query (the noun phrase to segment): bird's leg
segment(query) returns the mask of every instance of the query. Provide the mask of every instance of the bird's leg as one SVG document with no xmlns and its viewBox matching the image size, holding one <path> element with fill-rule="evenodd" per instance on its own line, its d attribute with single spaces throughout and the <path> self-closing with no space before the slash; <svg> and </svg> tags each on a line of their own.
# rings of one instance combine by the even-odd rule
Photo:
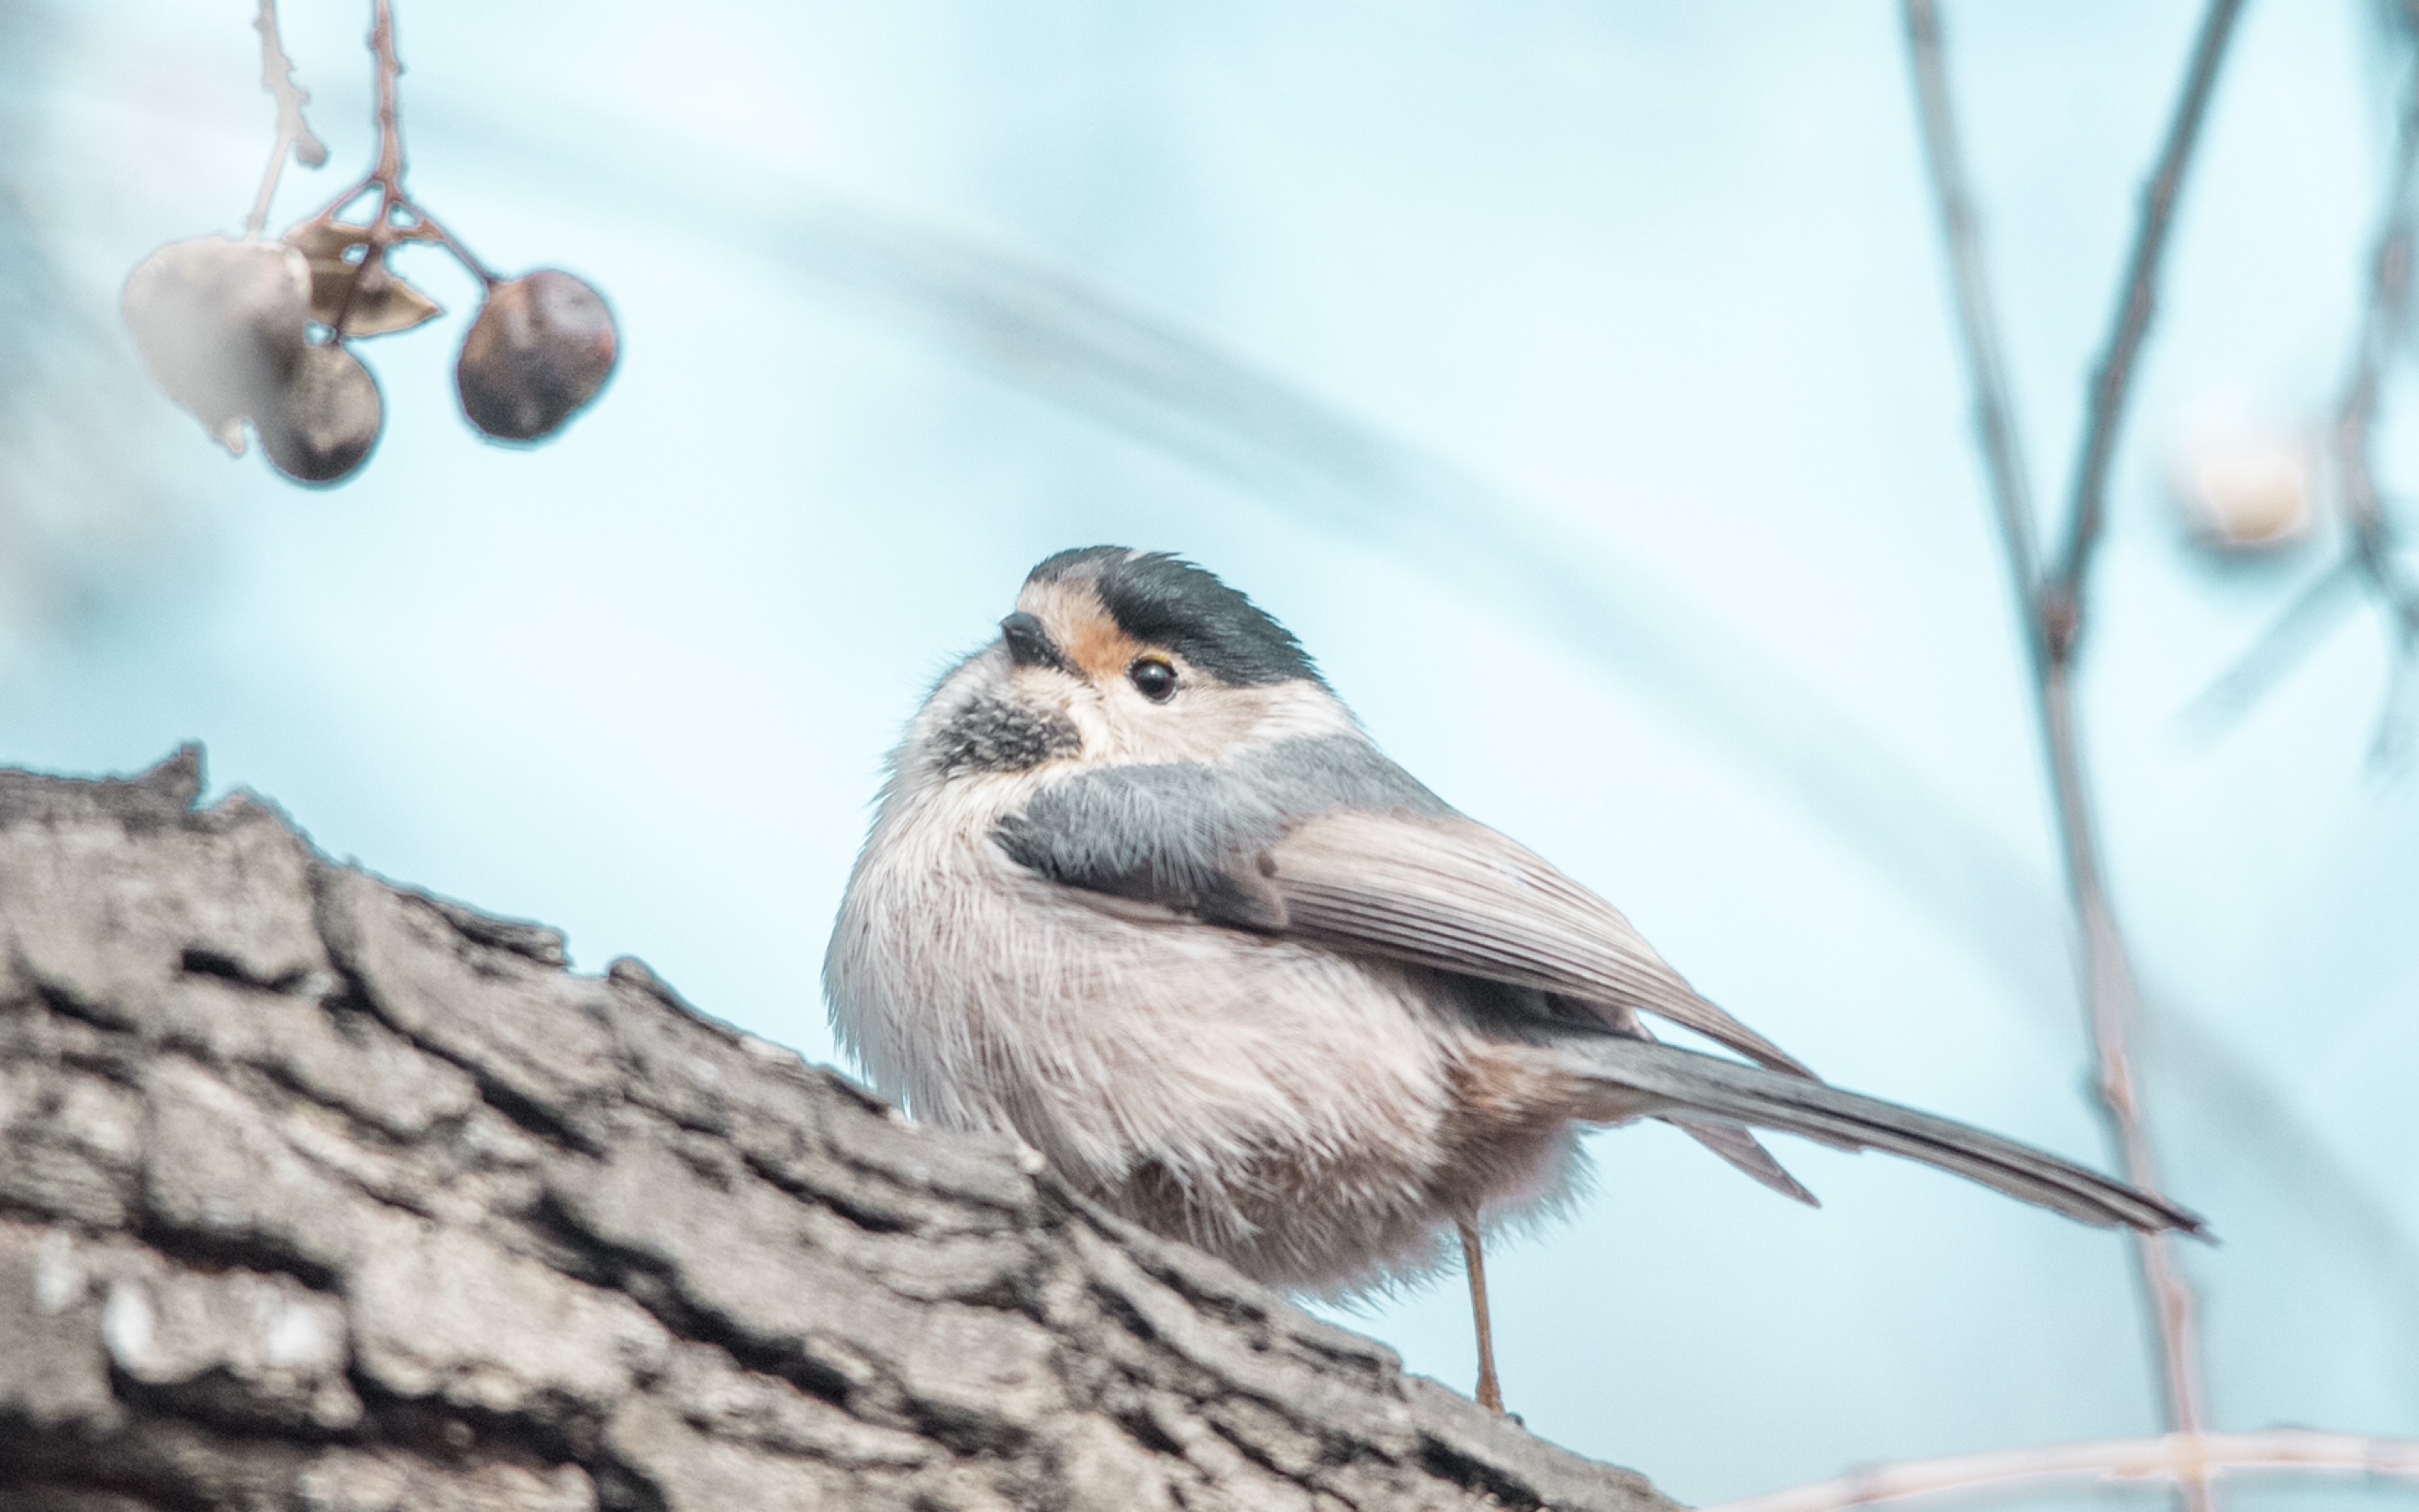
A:
<svg viewBox="0 0 2419 1512">
<path fill-rule="evenodd" d="M 1495 1366 L 1490 1320 L 1480 1233 L 1473 1224 L 1463 1221 L 1458 1225 L 1475 1323 L 1479 1369 L 1475 1396 L 1479 1404 L 1501 1416 L 1504 1410 Z"/>
</svg>

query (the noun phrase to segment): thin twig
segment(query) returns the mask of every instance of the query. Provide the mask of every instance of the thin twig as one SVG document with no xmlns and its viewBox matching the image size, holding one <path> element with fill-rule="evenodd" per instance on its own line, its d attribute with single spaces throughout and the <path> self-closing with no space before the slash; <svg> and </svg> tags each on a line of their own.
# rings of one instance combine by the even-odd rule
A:
<svg viewBox="0 0 2419 1512">
<path fill-rule="evenodd" d="M 2105 484 L 2137 358 L 2149 332 L 2167 232 L 2241 0 L 2212 0 L 2198 33 L 2182 91 L 2142 208 L 2115 327 L 2093 380 L 2068 548 L 2051 575 L 2039 566 L 2031 501 L 2019 459 L 2012 406 L 2000 363 L 1997 331 L 1951 108 L 1934 0 L 1903 0 L 1928 164 L 1956 285 L 1965 361 L 2010 576 L 2023 621 L 2034 678 L 2036 710 L 2084 965 L 2098 1093 L 2129 1180 L 2147 1191 L 2159 1191 L 2159 1178 L 2139 1104 L 2129 1043 L 2140 1006 L 2135 976 L 2107 899 L 2102 848 L 2081 761 L 2072 688 L 2086 577 L 2099 535 Z M 2135 1251 L 2159 1359 L 2167 1423 L 2180 1434 L 2197 1435 L 2204 1420 L 2196 1299 L 2165 1235 L 2138 1234 Z M 2180 1484 L 2188 1507 L 2208 1512 L 2211 1495 L 2205 1477 L 2187 1473 Z"/>
<path fill-rule="evenodd" d="M 441 246 L 470 273 L 491 287 L 499 282 L 496 274 L 409 196 L 404 186 L 407 167 L 397 99 L 399 77 L 403 69 L 395 44 L 392 0 L 373 0 L 373 24 L 368 40 L 376 63 L 377 82 L 375 117 L 378 138 L 377 155 L 370 174 L 331 199 L 314 220 L 319 224 L 334 224 L 342 212 L 374 190 L 378 199 L 367 225 L 362 256 L 330 325 L 340 340 L 358 295 L 390 276 L 385 265 L 386 255 L 395 246 L 407 242 L 429 242 Z"/>
<path fill-rule="evenodd" d="M 378 159 L 372 178 L 386 188 L 390 197 L 400 196 L 405 165 L 397 105 L 397 84 L 402 69 L 395 48 L 391 0 L 373 0 L 374 22 L 369 40 L 377 67 L 376 119 L 379 134 Z"/>
<path fill-rule="evenodd" d="M 2413 676 L 2414 663 L 2419 663 L 2419 634 L 2405 617 L 2395 625 L 2395 642 L 2389 652 L 2388 683 L 2369 756 L 2374 768 L 2392 768 L 2399 765 L 2408 751 L 2413 721 L 2419 719 L 2419 676 Z"/>
<path fill-rule="evenodd" d="M 2185 80 L 2153 175 L 2143 194 L 2140 217 L 2122 284 L 2119 306 L 2106 346 L 2093 375 L 2084 439 L 2077 456 L 2065 544 L 2046 590 L 2046 623 L 2054 649 L 2070 644 L 2080 632 L 2082 594 L 2090 561 L 2104 522 L 2106 486 L 2137 361 L 2154 315 L 2157 285 L 2185 173 L 2197 141 L 2226 48 L 2241 9 L 2242 0 L 2211 0 L 2196 38 Z"/>
<path fill-rule="evenodd" d="M 2019 443 L 1973 200 L 1962 166 L 1963 155 L 1949 90 L 1934 0 L 1905 0 L 1903 10 L 1929 172 L 1956 287 L 1959 328 L 1973 393 L 1974 420 L 2029 652 L 2037 668 L 2044 655 L 2033 609 L 2039 572 L 2034 505 Z"/>
<path fill-rule="evenodd" d="M 2412 656 L 2419 654 L 2419 588 L 2397 558 L 2393 525 L 2375 477 L 2372 434 L 2391 361 L 2405 338 L 2409 323 L 2415 221 L 2419 220 L 2419 47 L 2412 49 L 2385 213 L 2371 263 L 2368 294 L 2352 365 L 2333 430 L 2349 561 L 2386 617 L 2393 671 L 2371 757 L 2380 763 L 2394 758 L 2403 736 L 2404 693 Z"/>
<path fill-rule="evenodd" d="M 457 237 L 429 215 L 417 202 L 406 197 L 399 201 L 399 208 L 411 217 L 411 224 L 403 231 L 398 239 L 427 241 L 440 246 L 454 257 L 458 264 L 490 288 L 501 281 L 499 275 L 468 249 Z"/>
<path fill-rule="evenodd" d="M 328 148 L 308 124 L 303 109 L 310 95 L 295 82 L 291 63 L 283 47 L 275 0 L 260 0 L 254 25 L 260 38 L 262 50 L 262 88 L 272 95 L 278 109 L 278 122 L 272 147 L 246 227 L 246 239 L 257 239 L 265 226 L 271 201 L 289 154 L 303 166 L 316 168 L 328 160 Z"/>
<path fill-rule="evenodd" d="M 1840 1512 L 1874 1504 L 1943 1495 L 2034 1491 L 2060 1483 L 2183 1484 L 2222 1474 L 2339 1474 L 2419 1480 L 2419 1440 L 2372 1438 L 2283 1428 L 2258 1433 L 2187 1435 L 2009 1450 L 1874 1467 L 1834 1479 L 1720 1504 L 1704 1512 Z"/>
<path fill-rule="evenodd" d="M 2353 562 L 2338 562 L 2311 581 L 2240 658 L 2184 709 L 2182 719 L 2211 733 L 2234 721 L 2290 670 L 2293 664 L 2316 642 L 2348 601 L 2343 591 L 2357 586 Z"/>
<path fill-rule="evenodd" d="M 336 339 L 343 339 L 353 305 L 366 285 L 379 284 L 390 276 L 385 266 L 386 254 L 397 239 L 396 210 L 403 198 L 404 156 L 397 104 L 397 82 L 402 69 L 394 43 L 392 0 L 373 0 L 373 24 L 368 40 L 376 61 L 377 81 L 375 118 L 378 136 L 377 157 L 363 188 L 375 186 L 380 194 L 361 260 L 330 323 Z"/>
<path fill-rule="evenodd" d="M 2106 897 L 2099 837 L 2081 765 L 2072 699 L 2072 662 L 2057 654 L 2054 651 L 2035 687 L 2073 908 L 2084 949 L 2087 999 L 2095 1052 L 2095 1086 L 2128 1181 L 2146 1191 L 2160 1192 L 2163 1186 L 2144 1122 L 2131 1055 L 2132 1029 L 2141 1013 L 2135 973 Z M 2199 1433 L 2205 1422 L 2196 1299 L 2165 1234 L 2136 1232 L 2134 1236 L 2137 1265 L 2152 1319 L 2167 1423 L 2179 1433 Z M 2182 1489 L 2192 1512 L 2210 1512 L 2207 1484 L 2187 1479 Z"/>
</svg>

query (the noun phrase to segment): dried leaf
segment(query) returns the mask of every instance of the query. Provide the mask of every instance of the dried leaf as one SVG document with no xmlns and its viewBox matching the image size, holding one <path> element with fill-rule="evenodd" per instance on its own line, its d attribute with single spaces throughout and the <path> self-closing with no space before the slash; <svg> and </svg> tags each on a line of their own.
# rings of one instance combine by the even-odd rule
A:
<svg viewBox="0 0 2419 1512">
<path fill-rule="evenodd" d="M 347 338 L 376 336 L 411 329 L 444 313 L 441 306 L 417 288 L 380 266 L 374 270 L 363 269 L 362 285 L 357 289 L 345 317 L 344 332 Z M 333 306 L 326 316 L 316 315 L 317 282 L 315 276 L 315 317 L 333 325 Z"/>
<path fill-rule="evenodd" d="M 369 227 L 331 220 L 315 220 L 299 224 L 285 233 L 283 239 L 310 259 L 340 259 L 349 248 L 366 243 L 369 239 Z"/>
<path fill-rule="evenodd" d="M 369 337 L 409 330 L 443 313 L 441 306 L 385 267 L 382 255 L 374 255 L 358 263 L 347 259 L 347 253 L 369 242 L 368 227 L 332 221 L 311 221 L 290 229 L 284 239 L 307 258 L 311 276 L 311 319 L 333 328 L 341 311 L 347 338 Z"/>
</svg>

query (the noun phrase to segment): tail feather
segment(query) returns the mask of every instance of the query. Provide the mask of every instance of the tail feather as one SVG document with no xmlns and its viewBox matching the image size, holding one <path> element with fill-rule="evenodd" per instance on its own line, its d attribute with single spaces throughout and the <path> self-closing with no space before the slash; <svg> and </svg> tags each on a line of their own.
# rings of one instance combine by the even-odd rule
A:
<svg viewBox="0 0 2419 1512">
<path fill-rule="evenodd" d="M 1757 1179 L 1775 1184 L 1720 1134 L 1708 1139 L 1705 1130 L 1728 1124 L 1787 1133 L 1846 1149 L 1880 1149 L 1961 1175 L 2013 1197 L 2058 1211 L 2088 1225 L 2204 1234 L 2203 1219 L 2177 1204 L 2058 1157 L 1964 1124 L 1825 1085 L 1684 1048 L 1608 1035 L 1559 1041 L 1555 1048 L 1575 1074 L 1627 1094 L 1607 1099 L 1621 1118 L 1637 1116 L 1637 1092 L 1667 1104 L 1649 1111 L 1670 1119 Z"/>
<path fill-rule="evenodd" d="M 1736 1123 L 1694 1119 L 1675 1115 L 1667 1119 L 1693 1139 L 1740 1171 L 1769 1189 L 1810 1207 L 1821 1207 L 1819 1199 L 1782 1166 L 1748 1129 Z"/>
</svg>

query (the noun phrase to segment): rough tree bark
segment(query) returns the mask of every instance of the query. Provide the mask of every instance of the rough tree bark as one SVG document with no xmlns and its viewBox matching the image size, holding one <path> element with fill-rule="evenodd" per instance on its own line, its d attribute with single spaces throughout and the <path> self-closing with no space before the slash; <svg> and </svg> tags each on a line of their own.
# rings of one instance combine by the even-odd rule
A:
<svg viewBox="0 0 2419 1512">
<path fill-rule="evenodd" d="M 594 979 L 566 972 L 561 936 L 395 887 L 319 856 L 271 808 L 242 795 L 199 810 L 199 752 L 190 748 L 136 780 L 86 782 L 0 772 L 0 1508 L 732 1509 L 1560 1506 L 1670 1512 L 1642 1478 L 1548 1447 L 1195 1252 L 1143 1235 L 1085 1205 L 1013 1145 L 918 1129 L 841 1077 L 697 1014 L 635 960 Z"/>
</svg>

